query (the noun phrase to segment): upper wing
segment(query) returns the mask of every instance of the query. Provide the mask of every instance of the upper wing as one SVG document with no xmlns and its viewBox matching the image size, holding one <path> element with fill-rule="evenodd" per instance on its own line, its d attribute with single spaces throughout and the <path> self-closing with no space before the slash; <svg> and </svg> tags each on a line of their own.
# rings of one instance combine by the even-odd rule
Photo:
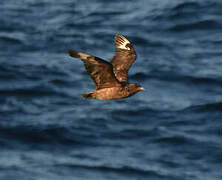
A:
<svg viewBox="0 0 222 180">
<path fill-rule="evenodd" d="M 128 40 L 123 36 L 119 34 L 116 34 L 115 37 L 115 43 L 116 51 L 113 58 L 112 57 L 111 64 L 113 65 L 114 73 L 117 79 L 121 82 L 128 82 L 128 71 L 132 64 L 136 59 L 136 54 L 135 50 L 132 45 L 130 41 Z"/>
<path fill-rule="evenodd" d="M 95 83 L 96 85 L 96 89 L 100 89 L 105 88 L 116 86 L 121 86 L 121 85 L 114 75 L 113 70 L 112 64 L 109 63 L 97 57 L 87 54 L 73 50 L 67 50 L 67 51 L 71 57 L 80 58 L 84 63 L 86 70 L 90 75 L 92 79 Z"/>
</svg>

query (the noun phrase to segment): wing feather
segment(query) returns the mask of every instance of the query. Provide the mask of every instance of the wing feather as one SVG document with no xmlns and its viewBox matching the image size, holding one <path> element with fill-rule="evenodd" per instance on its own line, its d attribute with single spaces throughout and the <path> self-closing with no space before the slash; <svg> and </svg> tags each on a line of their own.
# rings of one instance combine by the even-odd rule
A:
<svg viewBox="0 0 222 180">
<path fill-rule="evenodd" d="M 129 69 L 133 63 L 136 59 L 136 54 L 135 50 L 132 45 L 130 41 L 128 40 L 123 36 L 119 34 L 117 34 L 116 33 L 114 42 L 116 49 L 115 53 L 111 61 L 111 63 L 113 66 L 113 70 L 116 77 L 120 82 L 128 82 L 128 73 Z"/>
<path fill-rule="evenodd" d="M 89 73 L 92 79 L 96 85 L 96 89 L 109 88 L 107 87 L 121 86 L 120 82 L 117 80 L 113 72 L 113 65 L 105 61 L 104 60 L 94 56 L 77 51 L 73 50 L 67 50 L 67 51 L 71 57 L 78 58 L 80 58 L 84 63 L 86 71 Z"/>
</svg>

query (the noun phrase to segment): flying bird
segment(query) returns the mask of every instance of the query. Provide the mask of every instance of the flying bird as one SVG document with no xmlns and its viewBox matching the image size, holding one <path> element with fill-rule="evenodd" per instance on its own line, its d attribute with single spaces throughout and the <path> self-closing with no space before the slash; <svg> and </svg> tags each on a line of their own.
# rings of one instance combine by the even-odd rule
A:
<svg viewBox="0 0 222 180">
<path fill-rule="evenodd" d="M 82 60 L 85 66 L 86 71 L 89 73 L 97 88 L 93 91 L 81 95 L 87 99 L 95 99 L 106 100 L 126 98 L 129 97 L 142 90 L 146 89 L 136 83 L 128 83 L 128 71 L 131 66 L 136 59 L 136 53 L 133 47 L 131 42 L 123 36 L 117 33 L 115 36 L 114 42 L 116 50 L 114 55 L 110 63 L 98 57 L 74 50 L 67 49 L 67 51 L 71 57 L 78 58 Z"/>
</svg>

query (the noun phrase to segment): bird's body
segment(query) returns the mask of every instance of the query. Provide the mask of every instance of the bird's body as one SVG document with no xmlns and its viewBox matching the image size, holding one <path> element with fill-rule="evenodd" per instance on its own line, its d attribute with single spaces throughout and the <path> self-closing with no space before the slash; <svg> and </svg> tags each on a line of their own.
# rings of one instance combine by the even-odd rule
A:
<svg viewBox="0 0 222 180">
<path fill-rule="evenodd" d="M 117 87 L 112 87 L 100 89 L 84 94 L 83 95 L 84 98 L 91 98 L 104 100 L 108 100 L 117 99 L 126 98 L 131 96 L 137 92 L 139 91 L 135 91 L 131 90 L 131 89 L 129 84 L 128 84 Z"/>
<path fill-rule="evenodd" d="M 99 58 L 94 56 L 77 51 L 73 50 L 67 50 L 71 57 L 80 58 L 84 63 L 86 69 L 89 74 L 96 85 L 96 90 L 82 95 L 84 98 L 89 99 L 93 98 L 94 99 L 108 100 L 115 99 L 119 99 L 128 97 L 136 93 L 141 90 L 144 90 L 144 88 L 137 84 L 128 83 L 128 71 L 132 64 L 136 58 L 136 54 L 132 44 L 123 36 L 118 33 L 115 37 L 115 41 L 116 51 L 114 56 L 110 63 Z"/>
</svg>

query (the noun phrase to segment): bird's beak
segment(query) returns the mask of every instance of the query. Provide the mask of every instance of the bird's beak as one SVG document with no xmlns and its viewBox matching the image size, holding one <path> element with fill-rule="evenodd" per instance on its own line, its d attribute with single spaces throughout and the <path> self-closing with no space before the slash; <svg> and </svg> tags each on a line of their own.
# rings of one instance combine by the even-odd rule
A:
<svg viewBox="0 0 222 180">
<path fill-rule="evenodd" d="M 144 87 L 140 87 L 140 91 L 141 90 L 145 91 L 146 89 Z"/>
</svg>

